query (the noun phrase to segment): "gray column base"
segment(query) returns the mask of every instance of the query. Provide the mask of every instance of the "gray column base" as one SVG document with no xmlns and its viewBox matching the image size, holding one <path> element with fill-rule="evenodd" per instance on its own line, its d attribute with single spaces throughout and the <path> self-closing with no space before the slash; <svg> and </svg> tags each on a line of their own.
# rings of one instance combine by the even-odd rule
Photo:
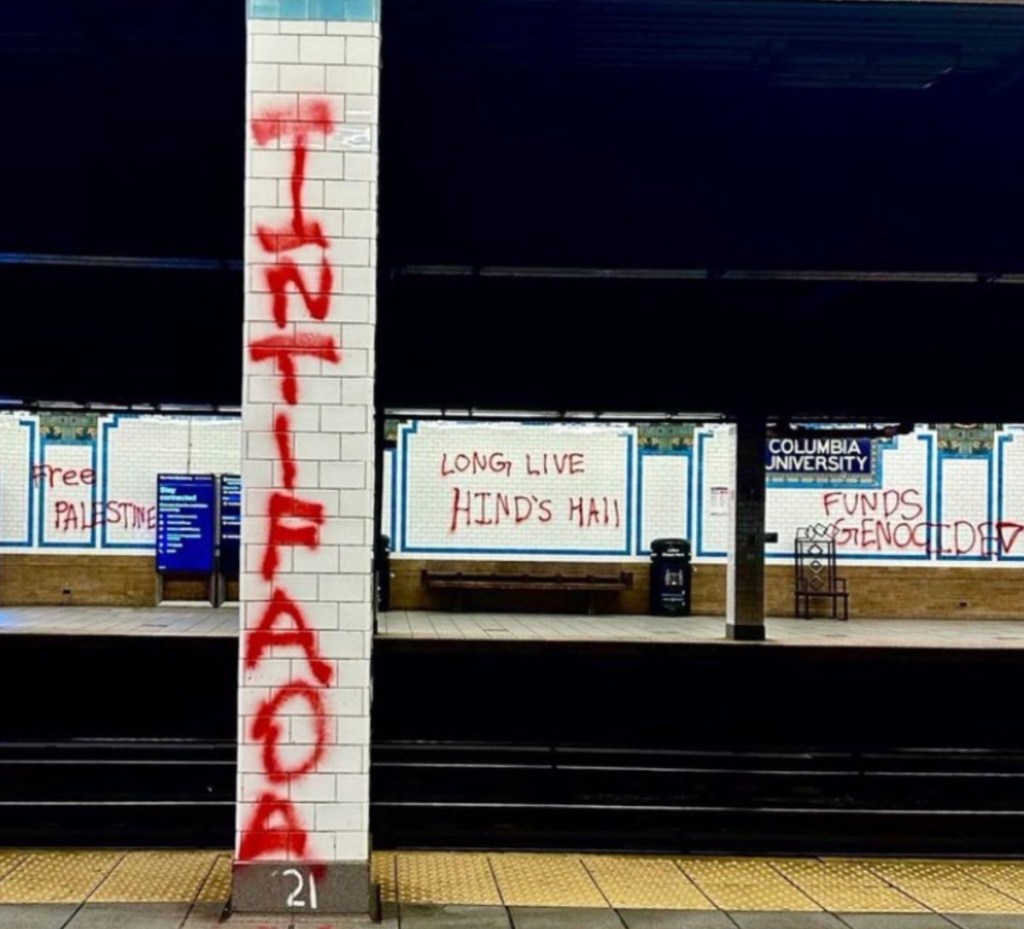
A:
<svg viewBox="0 0 1024 929">
<path fill-rule="evenodd" d="M 376 888 L 371 885 L 368 861 L 339 862 L 237 861 L 233 865 L 233 881 L 230 907 L 233 912 L 244 913 L 308 915 L 314 917 L 320 914 L 375 914 L 378 908 Z M 312 906 L 313 901 L 310 887 L 311 877 L 315 885 L 316 908 Z"/>
<path fill-rule="evenodd" d="M 726 638 L 737 641 L 764 641 L 766 637 L 766 631 L 764 625 L 741 625 L 730 623 L 726 623 Z"/>
</svg>

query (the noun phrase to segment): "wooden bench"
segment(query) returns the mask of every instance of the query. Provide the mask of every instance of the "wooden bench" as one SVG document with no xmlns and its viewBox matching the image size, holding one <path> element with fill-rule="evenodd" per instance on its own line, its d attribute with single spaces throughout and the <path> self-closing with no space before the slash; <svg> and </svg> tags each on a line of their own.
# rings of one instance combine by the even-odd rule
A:
<svg viewBox="0 0 1024 929">
<path fill-rule="evenodd" d="M 544 572 L 444 571 L 423 569 L 421 575 L 422 585 L 428 589 L 452 590 L 456 593 L 453 608 L 460 610 L 465 592 L 477 590 L 538 590 L 577 591 L 586 593 L 588 614 L 595 614 L 595 595 L 604 592 L 619 592 L 633 588 L 633 574 L 629 572 L 601 573 L 564 573 Z"/>
<path fill-rule="evenodd" d="M 843 607 L 842 620 L 848 620 L 849 606 L 849 593 L 846 580 L 837 575 L 836 560 L 836 548 L 834 539 L 820 535 L 813 529 L 799 529 L 795 541 L 795 613 L 797 617 L 811 619 L 811 601 L 818 599 L 831 600 L 832 606 L 831 617 L 838 620 L 838 608 L 840 601 Z"/>
</svg>

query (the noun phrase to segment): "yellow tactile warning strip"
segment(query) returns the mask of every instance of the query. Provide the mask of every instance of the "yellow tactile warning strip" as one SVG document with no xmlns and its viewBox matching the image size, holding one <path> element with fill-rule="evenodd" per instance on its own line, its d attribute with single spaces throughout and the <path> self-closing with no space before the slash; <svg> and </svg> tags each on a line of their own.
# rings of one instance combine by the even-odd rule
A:
<svg viewBox="0 0 1024 929">
<path fill-rule="evenodd" d="M 1004 862 L 962 862 L 960 866 L 962 870 L 972 877 L 1017 901 L 1024 902 L 1024 868 L 1021 864 Z"/>
<path fill-rule="evenodd" d="M 740 911 L 819 911 L 823 908 L 795 886 L 771 866 L 767 860 L 713 858 L 709 859 L 679 859 L 680 867 L 708 897 L 721 909 Z"/>
<path fill-rule="evenodd" d="M 90 851 L 74 852 L 45 851 L 31 853 L 0 881 L 0 903 L 75 903 L 86 900 L 124 856 L 123 852 Z"/>
<path fill-rule="evenodd" d="M 90 902 L 101 903 L 146 902 L 174 902 L 194 899 L 197 889 L 208 875 L 216 857 L 216 853 L 181 851 L 145 851 L 128 853 L 89 898 Z"/>
<path fill-rule="evenodd" d="M 567 855 L 504 853 L 489 856 L 504 904 L 511 906 L 531 907 L 560 906 L 591 907 L 608 907 L 608 902 L 577 856 Z M 399 891 L 404 895 L 400 870 Z"/>
<path fill-rule="evenodd" d="M 484 905 L 501 905 L 502 900 L 486 854 L 456 853 L 441 855 L 426 853 L 407 853 L 397 856 L 397 883 L 402 889 L 402 901 L 409 903 L 422 903 Z"/>
<path fill-rule="evenodd" d="M 948 913 L 1024 914 L 1024 862 L 861 859 L 810 859 L 695 857 L 681 858 L 586 854 L 379 852 L 373 856 L 372 872 L 386 902 L 555 907 L 613 907 L 620 909 L 815 911 L 875 913 L 920 913 L 932 910 Z M 0 903 L 163 902 L 226 902 L 230 894 L 231 855 L 223 851 L 52 851 L 0 849 Z"/>
<path fill-rule="evenodd" d="M 382 900 L 388 902 L 397 902 L 397 855 L 392 852 L 385 851 L 373 853 L 371 861 L 371 880 L 380 886 Z"/>
<path fill-rule="evenodd" d="M 196 897 L 196 902 L 205 903 L 225 903 L 230 896 L 231 888 L 231 856 L 227 854 L 218 854 Z"/>
<path fill-rule="evenodd" d="M 675 861 L 668 859 L 656 859 L 606 855 L 583 856 L 583 864 L 610 904 L 616 908 L 701 910 L 715 909 L 714 905 L 681 870 Z"/>
<path fill-rule="evenodd" d="M 977 880 L 955 862 L 915 861 L 871 861 L 865 863 L 868 868 L 886 881 L 932 909 L 947 913 L 1017 913 L 1022 911 L 1022 903 Z"/>
<path fill-rule="evenodd" d="M 0 880 L 26 858 L 28 853 L 15 850 L 0 850 Z"/>
<path fill-rule="evenodd" d="M 859 863 L 842 860 L 785 859 L 772 861 L 772 866 L 824 909 L 835 912 L 884 913 L 911 913 L 928 911 L 924 905 L 891 886 Z"/>
</svg>

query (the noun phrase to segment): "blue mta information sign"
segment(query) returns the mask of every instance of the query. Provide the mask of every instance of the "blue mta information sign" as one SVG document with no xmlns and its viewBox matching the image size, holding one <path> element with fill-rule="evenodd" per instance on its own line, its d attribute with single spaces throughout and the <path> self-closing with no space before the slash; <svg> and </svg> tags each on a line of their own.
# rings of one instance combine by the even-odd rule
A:
<svg viewBox="0 0 1024 929">
<path fill-rule="evenodd" d="M 226 574 L 237 574 L 239 570 L 239 563 L 241 532 L 241 478 L 237 475 L 222 475 L 220 481 L 220 543 L 221 571 Z"/>
<path fill-rule="evenodd" d="M 157 500 L 156 567 L 158 572 L 188 572 L 211 573 L 214 567 L 214 524 L 216 500 L 216 483 L 213 475 L 163 475 L 158 475 Z"/>
</svg>

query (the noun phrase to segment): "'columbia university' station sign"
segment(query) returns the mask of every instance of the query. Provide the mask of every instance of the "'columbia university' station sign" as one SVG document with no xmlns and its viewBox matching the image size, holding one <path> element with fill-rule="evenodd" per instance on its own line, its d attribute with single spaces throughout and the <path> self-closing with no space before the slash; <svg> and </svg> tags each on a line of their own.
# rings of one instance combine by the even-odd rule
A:
<svg viewBox="0 0 1024 929">
<path fill-rule="evenodd" d="M 872 472 L 872 441 L 866 438 L 802 438 L 772 438 L 767 442 L 766 456 L 768 473 L 841 474 L 867 474 Z"/>
</svg>

